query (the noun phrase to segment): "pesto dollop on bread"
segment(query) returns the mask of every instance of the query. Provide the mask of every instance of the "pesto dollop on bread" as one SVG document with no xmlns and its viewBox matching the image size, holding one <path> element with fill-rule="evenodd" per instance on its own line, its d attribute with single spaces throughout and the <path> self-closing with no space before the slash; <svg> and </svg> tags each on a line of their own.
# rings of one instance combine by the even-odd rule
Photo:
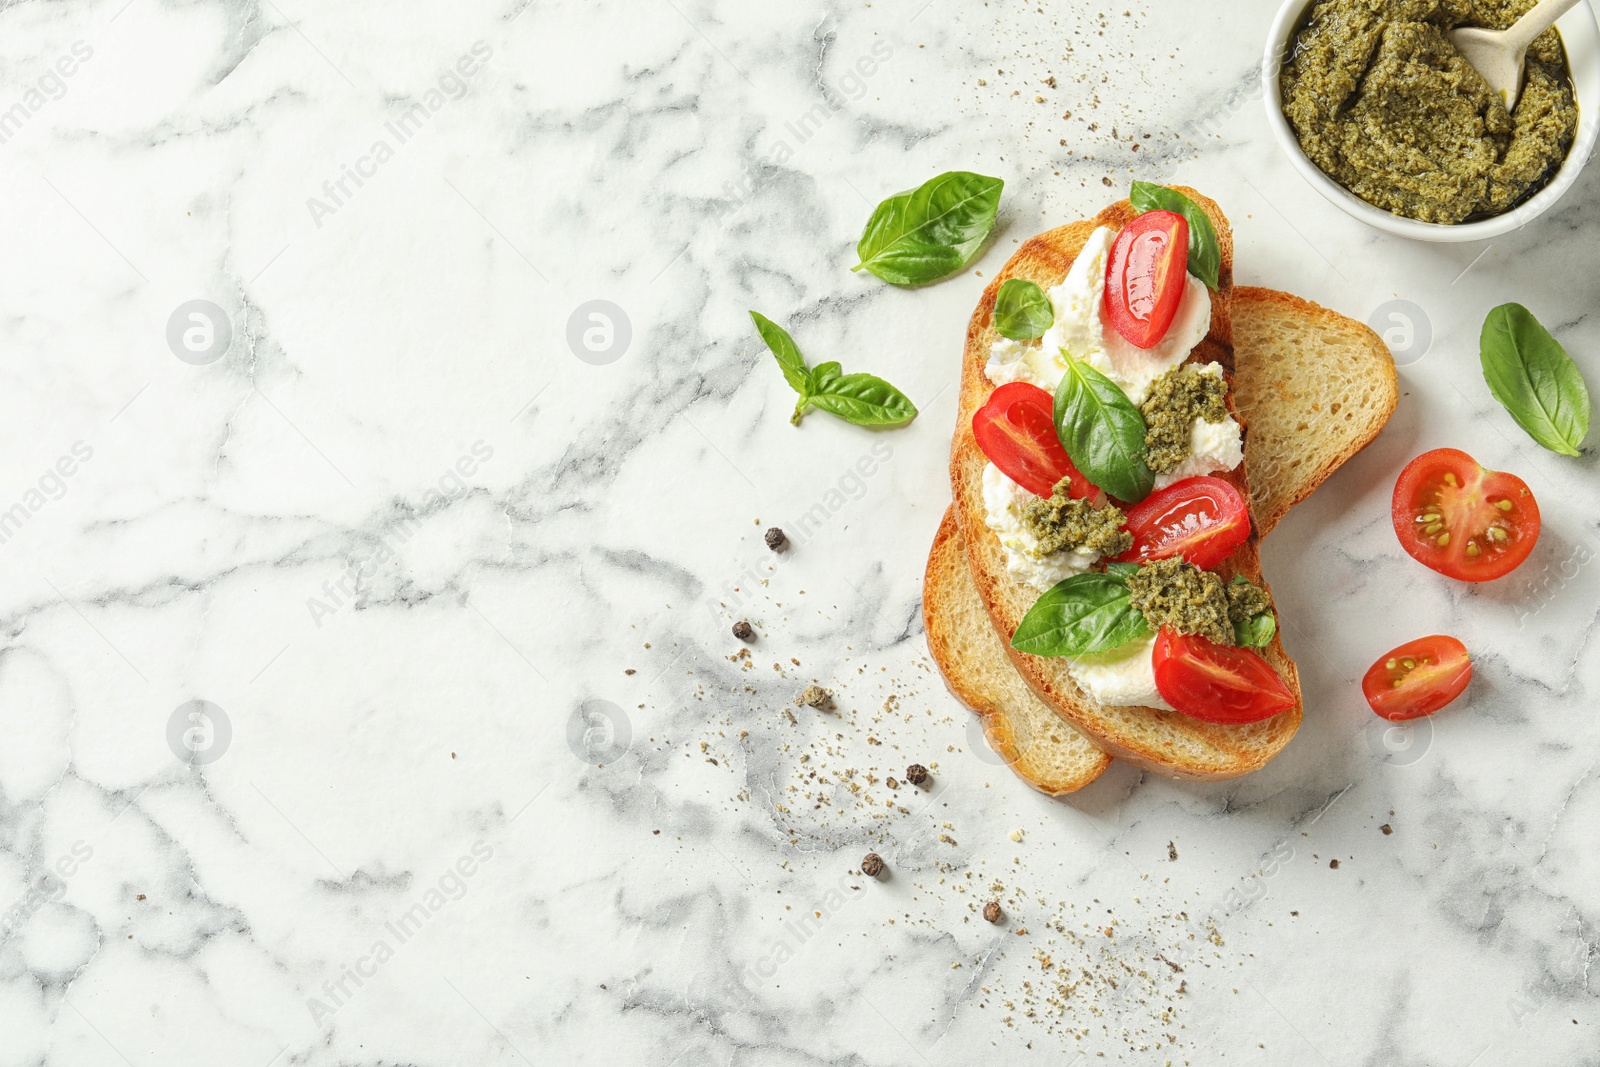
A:
<svg viewBox="0 0 1600 1067">
<path fill-rule="evenodd" d="M 1191 454 L 1191 428 L 1196 419 L 1211 423 L 1221 423 L 1229 417 L 1226 401 L 1227 387 L 1222 377 L 1194 364 L 1186 363 L 1169 371 L 1153 383 L 1141 407 L 1146 426 L 1147 466 L 1158 475 L 1174 470 Z"/>
<path fill-rule="evenodd" d="M 1074 499 L 1070 496 L 1071 478 L 1063 478 L 1054 486 L 1051 498 L 1031 501 L 1022 511 L 1022 521 L 1038 541 L 1038 553 L 1045 554 L 1072 548 L 1092 549 L 1107 557 L 1116 557 L 1132 548 L 1133 537 L 1123 526 L 1125 514 L 1111 504 L 1097 509 L 1085 499 Z"/>
<path fill-rule="evenodd" d="M 1234 638 L 1229 609 L 1229 601 L 1222 579 L 1216 573 L 1205 571 L 1178 556 L 1147 563 L 1127 578 L 1130 604 L 1144 615 L 1152 630 L 1169 629 L 1179 633 L 1203 636 L 1220 645 L 1233 645 Z"/>
</svg>

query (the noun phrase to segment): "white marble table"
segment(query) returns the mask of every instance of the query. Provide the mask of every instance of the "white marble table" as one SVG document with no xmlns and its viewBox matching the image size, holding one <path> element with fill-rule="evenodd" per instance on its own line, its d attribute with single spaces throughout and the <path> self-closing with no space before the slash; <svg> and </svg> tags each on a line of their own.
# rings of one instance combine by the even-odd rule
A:
<svg viewBox="0 0 1600 1067">
<path fill-rule="evenodd" d="M 1284 165 L 1266 135 L 1254 73 L 1272 4 L 1033 5 L 912 0 L 828 7 L 673 0 L 328 5 L 100 0 L 7 6 L 0 15 L 0 324 L 7 352 L 0 396 L 0 620 L 0 1065 L 973 1064 L 1036 1054 L 1040 1063 L 1595 1064 L 1600 807 L 1595 463 L 1541 452 L 1490 399 L 1476 367 L 1476 332 L 1489 306 L 1517 298 L 1551 324 L 1597 384 L 1596 171 L 1536 226 L 1487 246 L 1427 247 L 1378 236 L 1330 209 Z M 1416 330 L 1401 349 L 1404 400 L 1386 434 L 1284 523 L 1264 552 L 1309 700 L 1305 727 L 1280 760 L 1235 784 L 1174 784 L 1119 767 L 1070 800 L 1035 795 L 995 762 L 928 662 L 918 610 L 922 561 L 948 497 L 945 466 L 961 332 L 978 292 L 1020 239 L 1119 197 L 1135 175 L 1203 186 L 1233 216 L 1239 281 L 1287 288 L 1365 320 L 1398 299 Z M 1385 515 L 1394 474 L 1422 448 L 1456 445 L 1527 478 L 1544 504 L 1545 540 L 1523 572 L 1487 589 L 1449 584 L 1401 556 Z M 847 270 L 871 201 L 953 167 L 1005 178 L 1001 229 L 979 261 L 948 283 L 904 293 Z M 818 415 L 790 427 L 791 396 L 745 317 L 752 306 L 789 325 L 807 354 L 891 377 L 923 407 L 909 429 L 876 435 Z M 1470 697 L 1407 735 L 1385 734 L 1355 684 L 1378 651 L 1435 630 L 1459 634 L 1478 654 Z M 783 710 L 813 678 L 836 691 L 836 713 Z M 914 760 L 934 768 L 926 789 L 884 785 Z M 790 528 L 796 546 L 777 558 L 760 541 L 772 523 Z M 876 884 L 851 873 L 870 849 L 891 868 Z M 760 633 L 747 662 L 728 626 L 740 617 Z M 996 895 L 1008 917 L 992 927 L 978 913 Z"/>
</svg>

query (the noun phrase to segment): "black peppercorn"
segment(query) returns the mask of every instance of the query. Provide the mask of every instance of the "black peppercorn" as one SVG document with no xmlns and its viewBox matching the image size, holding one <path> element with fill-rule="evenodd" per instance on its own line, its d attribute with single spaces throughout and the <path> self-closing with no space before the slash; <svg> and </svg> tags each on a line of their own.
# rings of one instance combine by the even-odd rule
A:
<svg viewBox="0 0 1600 1067">
<path fill-rule="evenodd" d="M 781 528 L 773 527 L 766 530 L 764 536 L 765 543 L 769 549 L 775 552 L 783 551 L 788 545 L 787 537 Z"/>
<path fill-rule="evenodd" d="M 742 641 L 749 643 L 753 643 L 755 636 L 752 626 L 746 620 L 741 620 L 733 625 L 732 629 L 733 635 Z"/>
<path fill-rule="evenodd" d="M 992 900 L 983 907 L 983 916 L 989 923 L 997 923 L 1003 918 L 1003 913 L 1000 905 L 998 901 Z"/>
<path fill-rule="evenodd" d="M 861 870 L 864 875 L 875 878 L 884 870 L 885 864 L 881 857 L 874 853 L 868 853 L 861 862 Z"/>
<path fill-rule="evenodd" d="M 905 775 L 906 780 L 914 785 L 922 785 L 929 779 L 929 772 L 927 768 L 920 764 L 912 764 L 907 769 Z"/>
</svg>

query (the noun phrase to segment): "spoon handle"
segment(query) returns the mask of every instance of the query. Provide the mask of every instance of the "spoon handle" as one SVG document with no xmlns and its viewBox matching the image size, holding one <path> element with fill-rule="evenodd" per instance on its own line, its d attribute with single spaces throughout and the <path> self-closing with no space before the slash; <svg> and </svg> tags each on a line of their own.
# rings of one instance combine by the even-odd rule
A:
<svg viewBox="0 0 1600 1067">
<path fill-rule="evenodd" d="M 1559 17 L 1575 6 L 1578 0 L 1541 0 L 1505 32 L 1505 44 L 1515 53 L 1522 54 L 1536 37 L 1555 23 Z"/>
</svg>

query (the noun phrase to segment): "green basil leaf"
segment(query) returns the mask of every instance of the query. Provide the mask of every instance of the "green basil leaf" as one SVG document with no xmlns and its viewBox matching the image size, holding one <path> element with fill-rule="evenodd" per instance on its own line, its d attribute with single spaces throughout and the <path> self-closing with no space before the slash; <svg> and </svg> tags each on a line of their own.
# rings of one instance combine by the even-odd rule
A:
<svg viewBox="0 0 1600 1067">
<path fill-rule="evenodd" d="M 1168 187 L 1137 181 L 1132 184 L 1130 202 L 1139 213 L 1155 210 L 1172 211 L 1184 217 L 1189 229 L 1188 271 L 1214 290 L 1218 288 L 1221 263 L 1221 249 L 1213 224 L 1202 208 L 1186 196 Z"/>
<path fill-rule="evenodd" d="M 897 194 L 879 204 L 867 222 L 857 246 L 860 261 L 852 270 L 865 269 L 891 284 L 906 286 L 924 284 L 944 278 L 965 266 L 976 254 L 994 225 L 1003 183 L 1000 179 L 959 171 L 939 175 L 915 189 Z"/>
<path fill-rule="evenodd" d="M 1073 465 L 1092 483 L 1123 502 L 1137 503 L 1150 494 L 1155 479 L 1146 462 L 1146 424 L 1140 412 L 1117 385 L 1086 363 L 1068 357 L 1066 369 L 1055 393 L 1054 416 L 1058 436 Z"/>
<path fill-rule="evenodd" d="M 841 376 L 841 364 L 837 362 L 826 362 L 816 366 L 810 371 L 809 392 L 814 393 L 822 391 L 822 386 L 826 381 Z"/>
<path fill-rule="evenodd" d="M 809 392 L 810 374 L 803 356 L 790 335 L 785 329 L 755 311 L 749 311 L 750 315 L 755 324 L 762 339 L 776 359 L 788 384 L 803 397 Z"/>
<path fill-rule="evenodd" d="M 871 374 L 856 373 L 831 377 L 816 384 L 816 391 L 809 397 L 812 405 L 860 426 L 894 427 L 909 423 L 918 413 L 910 399 L 888 382 Z"/>
<path fill-rule="evenodd" d="M 1590 425 L 1590 400 L 1582 375 L 1571 357 L 1524 305 L 1510 303 L 1494 308 L 1485 319 L 1480 338 L 1480 357 L 1483 373 L 1492 395 L 1536 442 L 1555 453 L 1577 456 Z"/>
<path fill-rule="evenodd" d="M 1004 282 L 999 289 L 994 316 L 995 330 L 1004 337 L 1020 342 L 1040 338 L 1052 326 L 1054 318 L 1053 306 L 1043 289 L 1032 281 L 1013 278 Z"/>
<path fill-rule="evenodd" d="M 917 409 L 901 391 L 882 379 L 863 373 L 842 375 L 840 362 L 826 362 L 809 369 L 802 354 L 788 332 L 759 313 L 751 311 L 751 316 L 762 338 L 774 355 L 786 379 L 799 396 L 790 422 L 797 426 L 810 406 L 827 411 L 857 425 L 891 427 L 908 424 L 917 414 Z"/>
<path fill-rule="evenodd" d="M 1110 651 L 1148 635 L 1148 624 L 1143 614 L 1132 606 L 1126 582 L 1112 575 L 1089 572 L 1070 577 L 1056 584 L 1040 598 L 1022 619 L 1012 639 L 1011 647 L 1026 653 L 1042 656 L 1078 656 Z"/>
<path fill-rule="evenodd" d="M 1247 621 L 1233 623 L 1236 646 L 1246 648 L 1261 648 L 1269 645 L 1277 629 L 1275 614 L 1269 610 L 1254 616 Z"/>
<path fill-rule="evenodd" d="M 1140 569 L 1140 565 L 1133 562 L 1120 562 L 1113 561 L 1105 563 L 1105 572 L 1124 581 Z"/>
</svg>

